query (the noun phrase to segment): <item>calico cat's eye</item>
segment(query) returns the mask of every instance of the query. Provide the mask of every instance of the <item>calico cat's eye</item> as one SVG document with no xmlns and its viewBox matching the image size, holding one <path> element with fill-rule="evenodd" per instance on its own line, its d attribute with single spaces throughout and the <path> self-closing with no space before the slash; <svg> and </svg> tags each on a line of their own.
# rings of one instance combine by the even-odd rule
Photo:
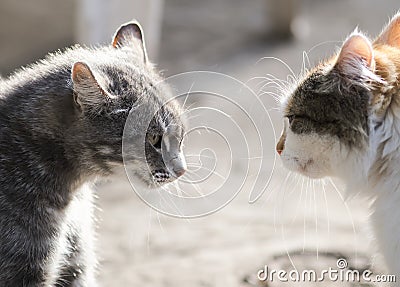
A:
<svg viewBox="0 0 400 287">
<path fill-rule="evenodd" d="M 288 116 L 287 116 L 289 123 L 290 126 L 295 118 L 295 116 L 294 115 L 290 115 Z"/>
<path fill-rule="evenodd" d="M 162 137 L 159 135 L 148 135 L 148 141 L 151 145 L 157 149 L 161 149 L 161 145 Z"/>
</svg>

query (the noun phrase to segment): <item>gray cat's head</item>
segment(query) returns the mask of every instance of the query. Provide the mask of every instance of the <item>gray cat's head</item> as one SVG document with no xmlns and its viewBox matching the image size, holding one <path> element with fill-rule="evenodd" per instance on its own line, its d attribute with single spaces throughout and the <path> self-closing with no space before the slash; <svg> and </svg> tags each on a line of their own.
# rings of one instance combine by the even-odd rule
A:
<svg viewBox="0 0 400 287">
<path fill-rule="evenodd" d="M 313 178 L 321 178 L 327 176 L 336 176 L 354 182 L 365 177 L 372 163 L 382 156 L 383 148 L 378 145 L 371 148 L 371 139 L 377 138 L 377 144 L 385 144 L 378 142 L 386 136 L 375 136 L 382 132 L 384 118 L 390 111 L 389 106 L 392 100 L 393 90 L 398 84 L 396 79 L 397 71 L 393 61 L 397 61 L 399 54 L 400 18 L 398 14 L 374 42 L 356 31 L 347 38 L 338 54 L 327 61 L 320 64 L 308 73 L 282 100 L 282 109 L 284 116 L 284 128 L 276 148 L 286 168 Z"/>
<path fill-rule="evenodd" d="M 179 105 L 173 101 L 168 101 L 170 91 L 147 59 L 143 34 L 139 24 L 133 22 L 124 25 L 117 31 L 110 46 L 92 50 L 88 53 L 80 51 L 76 54 L 83 60 L 78 60 L 73 64 L 71 75 L 74 94 L 74 104 L 77 116 L 77 120 L 73 124 L 74 128 L 70 129 L 75 133 L 70 137 L 80 140 L 79 146 L 85 145 L 86 154 L 82 155 L 89 163 L 108 171 L 114 164 L 122 164 L 122 143 L 125 124 L 130 113 L 134 118 L 134 123 L 128 127 L 130 134 L 135 134 L 137 138 L 143 138 L 145 142 L 137 143 L 143 146 L 134 146 L 133 159 L 135 174 L 149 186 L 156 186 L 173 180 L 184 173 L 186 167 L 181 145 L 184 134 L 184 126 L 180 119 L 182 112 Z M 135 154 L 135 149 L 143 148 L 143 155 Z M 145 125 L 145 130 L 140 129 Z"/>
</svg>

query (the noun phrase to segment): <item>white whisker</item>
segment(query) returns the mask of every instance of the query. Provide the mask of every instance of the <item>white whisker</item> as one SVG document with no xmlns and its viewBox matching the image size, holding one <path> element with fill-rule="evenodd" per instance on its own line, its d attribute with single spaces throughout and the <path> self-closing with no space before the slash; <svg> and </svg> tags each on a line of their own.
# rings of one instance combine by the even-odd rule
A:
<svg viewBox="0 0 400 287">
<path fill-rule="evenodd" d="M 317 261 L 319 258 L 319 246 L 318 229 L 318 217 L 317 208 L 316 195 L 315 186 L 315 182 L 313 179 L 312 184 L 313 193 L 314 207 L 315 225 L 315 230 L 317 243 L 316 247 L 317 255 Z"/>
<path fill-rule="evenodd" d="M 306 237 L 306 213 L 304 212 L 303 215 L 303 249 L 302 247 L 303 252 L 305 251 Z M 308 191 L 310 179 L 308 178 L 307 177 L 306 184 L 305 195 L 304 206 L 304 210 L 305 212 L 307 209 L 307 207 Z"/>
<path fill-rule="evenodd" d="M 204 196 L 206 195 L 202 193 L 197 184 L 192 183 L 191 186 L 193 186 L 193 187 L 200 196 Z"/>
<path fill-rule="evenodd" d="M 268 57 L 263 57 L 256 62 L 256 64 L 257 64 L 263 60 L 271 59 L 279 62 L 283 64 L 290 72 L 295 78 L 296 76 L 294 72 L 287 63 L 280 59 L 276 57 L 270 56 Z"/>
<path fill-rule="evenodd" d="M 341 45 L 342 41 L 323 41 L 325 42 L 321 42 L 313 46 L 308 50 L 308 54 L 309 54 L 316 48 L 323 45 L 333 43 L 340 43 Z"/>
<path fill-rule="evenodd" d="M 148 254 L 150 253 L 150 234 L 151 228 L 152 214 L 153 210 L 151 209 L 149 209 L 149 218 L 147 231 L 147 235 L 146 246 Z"/>
<path fill-rule="evenodd" d="M 183 215 L 179 208 L 178 208 L 173 200 L 170 201 L 170 203 L 166 201 L 166 200 L 163 196 L 163 195 L 159 190 L 158 192 L 160 196 L 160 207 L 161 205 L 161 200 L 167 205 L 171 207 L 175 208 L 176 212 L 181 216 L 183 216 Z M 166 188 L 162 186 L 161 189 L 162 189 L 167 192 L 169 192 Z M 172 204 L 172 205 L 170 204 L 171 202 Z"/>
<path fill-rule="evenodd" d="M 330 233 L 330 223 L 328 203 L 326 193 L 325 185 L 325 181 L 323 180 L 321 180 L 322 184 L 323 193 L 325 202 L 326 212 L 327 222 L 328 236 Z"/>
<path fill-rule="evenodd" d="M 295 215 L 293 219 L 292 218 L 292 223 L 294 223 L 297 218 L 299 209 L 299 207 L 303 198 L 303 191 L 305 178 L 303 176 L 302 180 L 300 194 L 300 198 L 297 203 L 295 211 Z"/>
<path fill-rule="evenodd" d="M 165 232 L 164 227 L 162 225 L 160 218 L 160 213 L 158 212 L 156 212 L 157 218 L 160 228 L 161 229 L 164 234 Z"/>
<path fill-rule="evenodd" d="M 350 218 L 351 223 L 352 225 L 354 242 L 355 250 L 355 257 L 357 258 L 358 251 L 357 247 L 356 234 L 356 229 L 353 217 L 350 211 L 350 209 L 347 203 L 337 187 L 331 178 L 329 178 L 330 183 L 331 183 L 338 195 L 342 201 Z"/>
<path fill-rule="evenodd" d="M 182 105 L 183 110 L 184 109 L 189 95 L 191 92 L 194 85 L 194 82 L 193 82 L 190 87 L 187 93 L 186 94 L 184 101 Z"/>
<path fill-rule="evenodd" d="M 291 176 L 292 172 L 289 172 L 286 177 L 282 185 L 281 184 L 279 191 L 280 189 L 279 195 L 282 191 L 282 189 L 284 189 L 290 176 Z M 274 208 L 274 217 L 273 215 L 274 221 L 274 228 L 275 232 L 277 232 L 276 223 L 276 209 L 277 205 L 275 205 Z"/>
</svg>

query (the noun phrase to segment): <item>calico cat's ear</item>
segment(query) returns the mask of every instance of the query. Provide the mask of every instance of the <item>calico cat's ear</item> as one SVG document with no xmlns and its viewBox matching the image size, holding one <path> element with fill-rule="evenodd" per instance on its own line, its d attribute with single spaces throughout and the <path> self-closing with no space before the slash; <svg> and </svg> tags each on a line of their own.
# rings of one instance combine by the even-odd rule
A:
<svg viewBox="0 0 400 287">
<path fill-rule="evenodd" d="M 375 41 L 376 44 L 384 44 L 400 48 L 400 12 L 394 16 L 383 30 L 379 36 Z"/>
<path fill-rule="evenodd" d="M 140 41 L 141 49 L 143 53 L 144 58 L 144 62 L 148 61 L 147 53 L 145 44 L 143 31 L 141 26 L 137 21 L 134 21 L 124 24 L 118 29 L 113 38 L 112 45 L 113 47 L 117 48 L 125 46 L 132 46 L 136 44 L 138 39 Z"/>
<path fill-rule="evenodd" d="M 369 71 L 373 69 L 374 63 L 373 50 L 371 42 L 363 35 L 356 31 L 347 38 L 342 47 L 337 59 L 335 66 L 341 73 L 348 76 L 352 78 L 357 78 L 363 75 L 363 73 Z"/>
<path fill-rule="evenodd" d="M 74 96 L 74 100 L 76 104 L 80 107 L 97 106 L 105 101 L 107 94 L 101 87 L 87 64 L 83 62 L 75 62 L 72 68 L 71 77 L 73 82 Z"/>
</svg>

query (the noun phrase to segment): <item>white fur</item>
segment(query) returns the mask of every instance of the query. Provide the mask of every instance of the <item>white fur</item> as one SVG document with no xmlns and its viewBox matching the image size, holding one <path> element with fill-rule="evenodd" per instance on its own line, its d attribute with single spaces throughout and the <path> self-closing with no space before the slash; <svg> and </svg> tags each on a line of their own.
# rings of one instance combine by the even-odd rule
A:
<svg viewBox="0 0 400 287">
<path fill-rule="evenodd" d="M 371 114 L 369 141 L 365 149 L 351 150 L 340 144 L 339 139 L 329 136 L 320 136 L 314 133 L 310 134 L 298 135 L 286 128 L 286 135 L 285 148 L 281 155 L 284 165 L 290 169 L 312 178 L 319 178 L 327 176 L 338 177 L 346 183 L 348 196 L 357 193 L 363 194 L 373 200 L 371 206 L 371 219 L 378 248 L 383 255 L 390 274 L 395 274 L 400 281 L 400 117 L 400 111 L 398 105 L 391 105 L 388 110 L 382 122 Z M 380 168 L 376 170 L 377 163 Z M 379 147 L 382 153 L 378 153 Z"/>
<path fill-rule="evenodd" d="M 399 108 L 396 104 L 392 104 L 388 109 L 385 117 L 381 123 L 377 122 L 371 122 L 369 157 L 370 161 L 368 166 L 371 167 L 378 161 L 384 162 L 385 169 L 376 171 L 369 169 L 367 182 L 370 178 L 368 193 L 373 196 L 375 200 L 372 206 L 373 211 L 371 218 L 378 246 L 384 257 L 386 263 L 390 272 L 396 275 L 400 285 L 400 183 L 400 112 Z M 379 146 L 383 147 L 382 155 L 376 153 Z M 376 182 L 371 181 L 376 178 Z M 375 128 L 379 123 L 379 127 Z"/>
<path fill-rule="evenodd" d="M 321 136 L 315 133 L 307 134 L 295 134 L 288 127 L 288 120 L 285 118 L 284 131 L 286 137 L 284 150 L 281 155 L 281 158 L 285 167 L 309 177 L 314 178 L 321 178 L 327 176 L 331 176 L 335 167 L 336 158 L 342 157 L 342 152 L 340 148 L 340 144 L 338 140 L 329 136 Z"/>
<path fill-rule="evenodd" d="M 389 77 L 382 79 L 375 73 L 374 53 L 372 45 L 364 35 L 355 30 L 346 40 L 341 50 L 336 63 L 344 74 L 351 76 L 360 76 L 355 84 L 361 85 L 370 90 L 374 89 L 370 82 L 381 85 L 380 91 L 375 90 L 375 98 L 371 98 L 368 141 L 359 148 L 349 148 L 339 142 L 338 138 L 326 135 L 322 136 L 314 133 L 301 135 L 294 134 L 285 126 L 286 136 L 285 147 L 282 153 L 282 159 L 286 167 L 313 178 L 328 176 L 338 177 L 346 183 L 348 194 L 360 193 L 372 199 L 371 210 L 372 210 L 371 219 L 377 244 L 387 265 L 389 273 L 396 275 L 398 283 L 393 286 L 400 286 L 400 105 L 398 85 L 399 74 L 395 65 L 387 63 Z M 382 32 L 375 42 L 392 45 L 398 48 L 398 34 L 393 34 L 392 29 L 399 24 L 400 11 L 390 22 Z M 282 98 L 282 102 L 284 109 L 287 104 L 291 93 Z M 365 61 L 360 62 L 360 55 Z M 356 41 L 352 46 L 350 41 Z M 329 73 L 329 69 L 324 72 Z"/>
</svg>

